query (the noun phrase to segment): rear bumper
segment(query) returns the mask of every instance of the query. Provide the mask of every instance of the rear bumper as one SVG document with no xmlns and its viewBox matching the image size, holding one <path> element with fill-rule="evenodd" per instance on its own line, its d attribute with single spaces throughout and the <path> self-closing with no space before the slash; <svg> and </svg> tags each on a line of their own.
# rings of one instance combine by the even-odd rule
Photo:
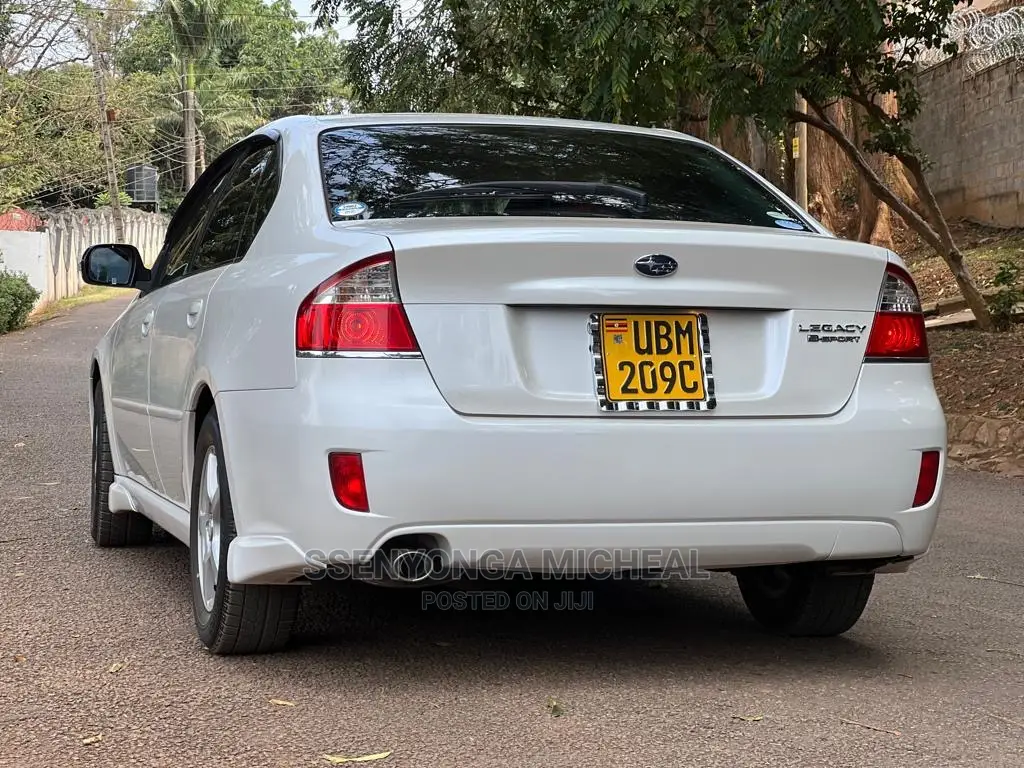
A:
<svg viewBox="0 0 1024 768">
<path fill-rule="evenodd" d="M 911 510 L 922 450 L 945 450 L 946 426 L 927 365 L 865 365 L 852 398 L 841 412 L 828 418 L 727 420 L 701 415 L 676 419 L 585 418 L 463 418 L 443 401 L 421 360 L 299 360 L 300 384 L 295 389 L 221 392 L 217 399 L 238 536 L 229 551 L 229 578 L 238 583 L 275 583 L 302 577 L 317 560 L 363 560 L 395 535 L 428 534 L 457 561 L 476 566 L 489 556 L 492 562 L 543 569 L 571 552 L 589 568 L 632 562 L 646 552 L 672 561 L 669 552 L 692 552 L 684 558 L 704 569 L 805 561 L 918 556 L 927 550 L 936 524 L 943 480 L 928 506 Z M 348 512 L 333 499 L 326 459 L 331 451 L 359 451 L 363 456 L 371 513 Z"/>
</svg>

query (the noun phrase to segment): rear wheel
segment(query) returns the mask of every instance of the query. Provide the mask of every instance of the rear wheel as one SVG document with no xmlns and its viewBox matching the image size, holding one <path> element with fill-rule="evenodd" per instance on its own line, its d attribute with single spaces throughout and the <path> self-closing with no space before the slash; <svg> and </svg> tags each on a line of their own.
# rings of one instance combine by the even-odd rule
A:
<svg viewBox="0 0 1024 768">
<path fill-rule="evenodd" d="M 109 489 L 115 478 L 111 449 L 101 385 L 97 382 L 93 389 L 92 456 L 91 473 L 91 536 L 97 545 L 103 547 L 137 546 L 147 544 L 151 539 L 153 526 L 149 519 L 136 512 L 112 512 L 109 507 Z"/>
<path fill-rule="evenodd" d="M 195 622 L 199 639 L 211 652 L 224 655 L 274 652 L 286 647 L 297 616 L 301 588 L 293 586 L 232 584 L 227 577 L 227 556 L 229 544 L 236 534 L 230 495 L 224 462 L 220 429 L 216 413 L 211 411 L 204 420 L 196 443 L 192 490 L 189 558 Z"/>
<path fill-rule="evenodd" d="M 736 574 L 743 599 L 755 620 L 771 631 L 792 636 L 835 636 L 848 631 L 860 618 L 867 604 L 873 586 L 874 574 L 833 576 L 817 565 L 807 564 L 743 569 Z"/>
</svg>

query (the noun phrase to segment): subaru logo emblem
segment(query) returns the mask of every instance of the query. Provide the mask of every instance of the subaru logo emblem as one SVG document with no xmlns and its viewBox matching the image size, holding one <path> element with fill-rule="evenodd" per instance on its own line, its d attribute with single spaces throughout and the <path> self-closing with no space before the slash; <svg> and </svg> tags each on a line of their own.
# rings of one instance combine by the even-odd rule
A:
<svg viewBox="0 0 1024 768">
<path fill-rule="evenodd" d="M 639 274 L 651 277 L 662 277 L 671 275 L 677 270 L 678 264 L 676 260 L 669 256 L 662 254 L 652 254 L 640 258 L 635 261 L 634 267 Z"/>
</svg>

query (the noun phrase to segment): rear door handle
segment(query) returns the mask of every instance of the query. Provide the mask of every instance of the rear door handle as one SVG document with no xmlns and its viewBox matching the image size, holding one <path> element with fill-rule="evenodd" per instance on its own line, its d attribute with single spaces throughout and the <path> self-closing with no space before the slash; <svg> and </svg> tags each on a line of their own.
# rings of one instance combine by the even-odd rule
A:
<svg viewBox="0 0 1024 768">
<path fill-rule="evenodd" d="M 194 328 L 197 323 L 203 304 L 203 300 L 194 300 L 189 308 L 186 315 L 186 321 L 189 328 Z"/>
<path fill-rule="evenodd" d="M 154 310 L 150 310 L 143 318 L 141 324 L 141 333 L 143 337 L 148 336 L 154 316 Z"/>
</svg>

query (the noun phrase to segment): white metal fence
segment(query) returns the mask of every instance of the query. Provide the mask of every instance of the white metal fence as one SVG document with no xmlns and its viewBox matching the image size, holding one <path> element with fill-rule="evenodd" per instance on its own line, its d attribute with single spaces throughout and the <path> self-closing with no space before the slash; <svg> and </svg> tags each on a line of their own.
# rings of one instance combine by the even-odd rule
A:
<svg viewBox="0 0 1024 768">
<path fill-rule="evenodd" d="M 79 261 L 85 248 L 95 244 L 116 242 L 113 218 L 110 209 L 65 209 L 45 213 L 45 229 L 41 232 L 16 232 L 0 231 L 0 250 L 5 268 L 17 272 L 24 272 L 33 286 L 41 292 L 40 303 L 55 301 L 76 294 L 83 286 L 79 270 Z M 139 249 L 147 265 L 151 265 L 161 248 L 168 220 L 166 216 L 125 208 L 125 241 Z"/>
</svg>

